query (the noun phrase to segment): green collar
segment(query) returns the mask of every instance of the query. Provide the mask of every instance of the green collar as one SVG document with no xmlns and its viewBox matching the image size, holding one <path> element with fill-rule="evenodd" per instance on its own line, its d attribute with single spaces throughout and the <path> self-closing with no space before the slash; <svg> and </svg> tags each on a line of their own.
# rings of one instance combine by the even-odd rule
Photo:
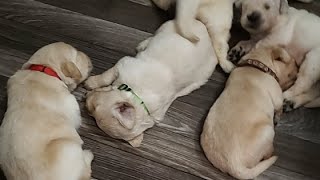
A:
<svg viewBox="0 0 320 180">
<path fill-rule="evenodd" d="M 143 106 L 146 111 L 148 114 L 149 116 L 150 114 L 150 113 L 148 109 L 142 99 L 135 93 L 134 92 L 129 86 L 125 84 L 121 84 L 118 88 L 118 90 L 123 91 L 131 92 L 132 95 L 134 95 L 134 99 Z"/>
</svg>

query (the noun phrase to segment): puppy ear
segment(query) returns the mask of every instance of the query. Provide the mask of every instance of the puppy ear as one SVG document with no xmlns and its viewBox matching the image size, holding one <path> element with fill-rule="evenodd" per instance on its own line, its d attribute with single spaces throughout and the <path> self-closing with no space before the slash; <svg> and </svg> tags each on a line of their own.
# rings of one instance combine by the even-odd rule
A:
<svg viewBox="0 0 320 180">
<path fill-rule="evenodd" d="M 291 57 L 285 49 L 280 47 L 274 47 L 272 50 L 273 59 L 277 61 L 281 61 L 285 63 L 289 63 L 291 59 Z"/>
<path fill-rule="evenodd" d="M 122 126 L 128 129 L 132 129 L 135 124 L 135 108 L 130 104 L 126 102 L 123 102 L 115 104 L 112 110 L 112 113 L 114 117 L 118 119 L 118 120 Z"/>
<path fill-rule="evenodd" d="M 286 0 L 280 0 L 280 10 L 279 8 L 280 14 L 288 14 L 289 6 L 288 1 Z"/>
<path fill-rule="evenodd" d="M 96 92 L 92 91 L 88 91 L 86 95 L 86 107 L 89 113 L 89 114 L 93 114 L 93 113 L 96 109 L 98 105 L 96 103 L 96 97 L 94 93 Z"/>
<path fill-rule="evenodd" d="M 61 68 L 62 73 L 67 77 L 77 80 L 80 80 L 82 77 L 80 70 L 78 69 L 76 65 L 72 62 L 69 61 L 67 62 L 62 63 Z"/>
<path fill-rule="evenodd" d="M 141 145 L 143 138 L 143 133 L 142 133 L 133 139 L 128 141 L 129 144 L 134 147 L 139 147 Z"/>
</svg>

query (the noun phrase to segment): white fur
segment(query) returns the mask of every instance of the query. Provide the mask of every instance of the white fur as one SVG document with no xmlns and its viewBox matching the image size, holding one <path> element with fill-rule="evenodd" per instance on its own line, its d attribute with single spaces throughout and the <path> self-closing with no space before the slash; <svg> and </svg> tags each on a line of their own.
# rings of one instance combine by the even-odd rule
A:
<svg viewBox="0 0 320 180">
<path fill-rule="evenodd" d="M 153 0 L 154 3 L 158 5 L 161 9 L 167 10 L 169 6 L 175 2 L 177 2 L 176 23 L 179 34 L 193 42 L 196 43 L 199 39 L 197 32 L 194 29 L 192 25 L 194 20 L 197 19 L 205 24 L 211 38 L 214 49 L 217 55 L 218 60 L 220 65 L 224 71 L 228 73 L 231 72 L 234 66 L 231 62 L 227 60 L 227 53 L 229 48 L 228 43 L 230 36 L 230 31 L 232 23 L 233 11 L 233 4 L 235 0 Z"/>
<path fill-rule="evenodd" d="M 194 44 L 180 36 L 177 32 L 174 21 L 169 21 L 161 26 L 154 36 L 141 43 L 137 49 L 140 50 L 136 57 L 124 57 L 112 68 L 100 75 L 91 77 L 85 83 L 87 88 L 92 89 L 112 85 L 114 88 L 97 89 L 88 94 L 87 105 L 88 109 L 97 121 L 99 126 L 110 136 L 132 142 L 137 136 L 140 141 L 135 146 L 139 145 L 142 139 L 141 134 L 148 128 L 152 127 L 154 123 L 162 120 L 167 110 L 171 104 L 177 97 L 186 95 L 198 88 L 206 82 L 215 68 L 217 61 L 211 43 L 210 38 L 204 25 L 198 21 L 194 21 L 193 26 L 195 31 L 200 39 L 198 43 Z M 124 102 L 132 106 L 135 112 L 133 128 L 129 129 L 118 123 L 119 119 L 115 118 L 113 110 L 117 102 Z M 124 83 L 129 85 L 133 90 L 143 100 L 150 111 L 151 115 L 149 116 L 142 106 L 133 100 L 132 94 L 124 91 L 120 91 L 115 88 Z"/>
</svg>

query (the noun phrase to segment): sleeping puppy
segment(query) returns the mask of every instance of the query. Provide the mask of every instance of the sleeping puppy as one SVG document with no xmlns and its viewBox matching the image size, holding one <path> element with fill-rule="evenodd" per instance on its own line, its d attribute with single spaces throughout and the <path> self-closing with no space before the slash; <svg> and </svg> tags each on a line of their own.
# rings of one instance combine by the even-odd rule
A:
<svg viewBox="0 0 320 180">
<path fill-rule="evenodd" d="M 218 58 L 219 63 L 222 68 L 225 72 L 230 73 L 234 67 L 233 63 L 227 60 L 227 55 L 229 48 L 228 41 L 230 37 L 230 31 L 232 23 L 233 13 L 233 4 L 235 0 L 152 0 L 156 5 L 162 9 L 167 10 L 173 2 L 177 2 L 176 19 L 176 24 L 179 34 L 186 38 L 195 43 L 199 40 L 199 36 L 194 29 L 192 25 L 196 18 L 200 21 L 205 24 L 211 38 L 213 46 Z"/>
<path fill-rule="evenodd" d="M 284 92 L 284 97 L 287 103 L 286 110 L 287 111 L 291 110 L 291 108 L 296 108 L 304 104 L 309 102 L 305 99 L 303 104 L 298 100 L 300 95 L 310 90 L 320 78 L 320 37 L 315 36 L 320 28 L 320 18 L 315 15 L 304 10 L 298 10 L 289 6 L 287 0 L 242 0 L 242 11 L 241 24 L 251 35 L 251 39 L 248 41 L 240 41 L 230 52 L 230 58 L 234 60 L 238 57 L 249 52 L 252 47 L 257 46 L 283 46 L 296 61 L 300 68 L 297 80 L 291 88 Z"/>
<path fill-rule="evenodd" d="M 45 46 L 39 50 L 23 65 L 22 69 L 15 73 L 9 80 L 7 85 L 8 95 L 8 107 L 0 131 L 0 164 L 8 180 L 86 180 L 90 179 L 91 173 L 91 162 L 94 156 L 90 151 L 81 149 L 83 142 L 78 134 L 76 130 L 80 125 L 81 121 L 79 106 L 74 96 L 70 93 L 76 86 L 87 78 L 92 68 L 90 60 L 86 55 L 67 44 L 60 42 Z"/>
<path fill-rule="evenodd" d="M 239 67 L 233 70 L 227 82 L 224 90 L 220 96 L 211 108 L 204 124 L 203 131 L 201 135 L 201 144 L 206 156 L 214 166 L 224 172 L 229 174 L 238 179 L 251 179 L 256 177 L 270 166 L 276 161 L 277 157 L 272 155 L 273 151 L 274 126 L 273 121 L 274 118 L 279 118 L 282 112 L 282 105 L 283 101 L 282 94 L 282 90 L 288 87 L 294 82 L 297 71 L 297 67 L 294 60 L 290 57 L 284 49 L 278 47 L 274 48 L 262 48 L 254 49 L 239 62 Z"/>
<path fill-rule="evenodd" d="M 154 36 L 140 43 L 137 49 L 140 52 L 134 57 L 124 57 L 113 67 L 100 75 L 90 77 L 85 83 L 87 89 L 96 89 L 87 94 L 87 99 L 86 104 L 89 111 L 95 118 L 99 127 L 111 137 L 128 141 L 131 145 L 135 147 L 139 146 L 143 138 L 143 133 L 146 129 L 151 128 L 154 124 L 163 120 L 165 113 L 173 101 L 178 97 L 186 95 L 198 88 L 206 82 L 211 75 L 215 68 L 217 61 L 206 27 L 199 21 L 193 21 L 193 27 L 199 38 L 199 42 L 195 44 L 180 36 L 177 32 L 174 21 L 168 21 L 160 27 Z"/>
</svg>

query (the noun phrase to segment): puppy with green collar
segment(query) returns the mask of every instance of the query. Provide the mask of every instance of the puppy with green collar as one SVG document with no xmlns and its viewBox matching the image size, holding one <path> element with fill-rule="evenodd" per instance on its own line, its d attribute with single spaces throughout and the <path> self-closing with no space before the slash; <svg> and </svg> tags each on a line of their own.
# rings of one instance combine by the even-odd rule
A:
<svg viewBox="0 0 320 180">
<path fill-rule="evenodd" d="M 139 146 L 143 138 L 143 132 L 162 120 L 167 110 L 173 101 L 178 97 L 186 95 L 206 83 L 217 65 L 217 59 L 212 46 L 209 35 L 205 26 L 200 21 L 194 21 L 193 26 L 199 37 L 199 42 L 195 44 L 189 41 L 178 34 L 174 21 L 169 21 L 162 25 L 158 30 L 154 36 L 140 43 L 137 49 L 140 52 L 134 57 L 125 57 L 119 60 L 115 66 L 100 75 L 90 77 L 85 83 L 86 87 L 94 90 L 87 94 L 86 106 L 91 114 L 96 120 L 99 127 L 111 137 L 127 141 L 133 146 Z"/>
</svg>

